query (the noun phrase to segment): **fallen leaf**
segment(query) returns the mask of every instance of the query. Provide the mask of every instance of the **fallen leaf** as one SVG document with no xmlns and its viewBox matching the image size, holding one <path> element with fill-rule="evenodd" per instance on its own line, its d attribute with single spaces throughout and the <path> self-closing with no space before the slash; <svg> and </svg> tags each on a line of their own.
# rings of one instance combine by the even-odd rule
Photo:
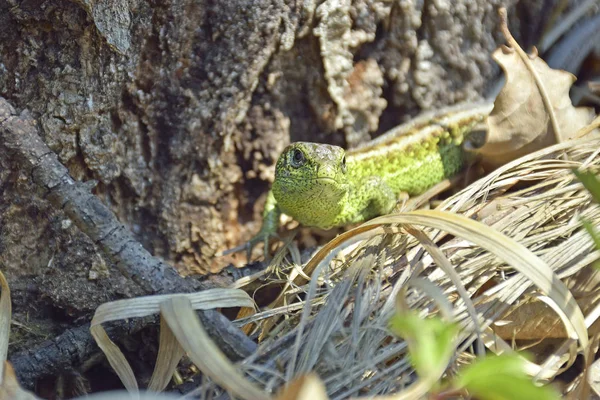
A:
<svg viewBox="0 0 600 400">
<path fill-rule="evenodd" d="M 576 79 L 575 76 L 565 71 L 552 69 L 535 53 L 528 56 L 519 46 L 508 30 L 504 12 L 502 27 L 510 47 L 502 47 L 494 52 L 493 57 L 502 68 L 506 76 L 506 83 L 494 103 L 494 107 L 488 119 L 488 135 L 485 145 L 478 150 L 484 157 L 484 163 L 497 166 L 540 149 L 572 138 L 577 131 L 586 126 L 594 119 L 595 115 L 592 109 L 573 106 L 568 92 Z"/>
<path fill-rule="evenodd" d="M 286 385 L 276 398 L 276 400 L 329 400 L 323 383 L 317 375 L 313 373 L 300 376 L 295 379 L 288 385 Z"/>
</svg>

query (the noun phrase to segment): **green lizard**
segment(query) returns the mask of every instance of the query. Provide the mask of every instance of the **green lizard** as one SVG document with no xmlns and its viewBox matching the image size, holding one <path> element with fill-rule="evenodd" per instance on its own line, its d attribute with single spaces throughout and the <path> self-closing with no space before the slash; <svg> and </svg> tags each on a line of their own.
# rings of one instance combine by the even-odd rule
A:
<svg viewBox="0 0 600 400">
<path fill-rule="evenodd" d="M 260 232 L 245 245 L 229 250 L 226 254 L 244 249 L 250 251 L 258 243 L 264 240 L 267 251 L 269 237 L 274 236 L 279 226 L 281 213 L 288 215 L 304 225 L 325 229 L 363 221 L 391 212 L 402 195 L 418 195 L 445 179 L 459 172 L 465 161 L 463 143 L 467 134 L 491 112 L 492 104 L 485 104 L 466 108 L 448 108 L 445 112 L 426 115 L 393 129 L 380 137 L 348 152 L 337 146 L 304 142 L 291 143 L 281 154 L 276 164 L 275 180 L 268 195 L 263 215 L 263 224 Z"/>
</svg>

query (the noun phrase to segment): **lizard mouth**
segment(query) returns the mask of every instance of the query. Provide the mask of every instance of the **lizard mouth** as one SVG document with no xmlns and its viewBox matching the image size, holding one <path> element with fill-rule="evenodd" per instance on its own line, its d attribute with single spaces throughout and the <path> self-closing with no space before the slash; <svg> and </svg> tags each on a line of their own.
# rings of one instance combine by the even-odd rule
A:
<svg viewBox="0 0 600 400">
<path fill-rule="evenodd" d="M 313 179 L 315 181 L 321 181 L 337 183 L 338 181 L 335 179 L 331 177 L 318 177 Z"/>
<path fill-rule="evenodd" d="M 276 179 L 283 181 L 296 184 L 299 182 L 317 182 L 338 183 L 338 182 L 335 178 L 329 177 L 325 177 L 307 178 L 303 177 L 283 178 L 279 177 Z"/>
</svg>

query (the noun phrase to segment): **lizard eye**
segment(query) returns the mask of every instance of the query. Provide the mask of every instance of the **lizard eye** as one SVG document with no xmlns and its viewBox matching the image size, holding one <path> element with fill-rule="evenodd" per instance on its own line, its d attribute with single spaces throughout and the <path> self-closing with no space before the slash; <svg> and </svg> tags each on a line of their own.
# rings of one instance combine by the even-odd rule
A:
<svg viewBox="0 0 600 400">
<path fill-rule="evenodd" d="M 342 158 L 341 165 L 341 169 L 344 174 L 347 172 L 346 161 L 346 159 L 345 154 Z"/>
<path fill-rule="evenodd" d="M 291 165 L 296 168 L 298 168 L 304 165 L 305 161 L 306 161 L 304 153 L 300 150 L 299 149 L 295 149 L 292 154 L 291 161 Z"/>
</svg>

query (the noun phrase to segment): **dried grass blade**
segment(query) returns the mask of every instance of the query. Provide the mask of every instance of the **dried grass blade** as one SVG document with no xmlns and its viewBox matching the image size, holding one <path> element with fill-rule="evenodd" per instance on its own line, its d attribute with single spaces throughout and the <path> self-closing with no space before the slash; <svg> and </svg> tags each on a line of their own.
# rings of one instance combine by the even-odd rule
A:
<svg viewBox="0 0 600 400">
<path fill-rule="evenodd" d="M 344 245 L 344 240 L 353 239 L 366 233 L 374 234 L 385 231 L 384 227 L 390 224 L 410 224 L 427 226 L 443 230 L 457 236 L 462 237 L 484 248 L 502 259 L 533 282 L 543 293 L 548 295 L 569 318 L 562 321 L 571 327 L 576 334 L 576 338 L 584 349 L 588 343 L 587 331 L 584 321 L 583 314 L 569 290 L 544 261 L 539 258 L 518 242 L 483 224 L 462 216 L 447 212 L 431 210 L 421 210 L 408 213 L 401 213 L 380 217 L 367 222 L 360 226 L 344 233 L 326 245 L 310 260 L 305 269 L 307 273 L 314 270 L 333 257 L 333 253 Z"/>
<path fill-rule="evenodd" d="M 149 316 L 158 313 L 162 302 L 174 296 L 182 296 L 189 299 L 194 309 L 206 309 L 234 307 L 244 307 L 255 308 L 255 304 L 247 293 L 238 289 L 211 289 L 193 293 L 146 296 L 129 299 L 119 300 L 105 303 L 98 307 L 94 315 L 91 326 L 111 321 L 129 318 Z"/>
<path fill-rule="evenodd" d="M 73 400 L 124 400 L 128 399 L 133 398 L 132 395 L 124 391 L 109 391 L 111 392 L 94 393 L 96 394 L 87 395 L 83 397 L 79 397 Z M 150 392 L 141 392 L 137 398 L 139 400 L 176 400 L 181 398 L 178 396 L 166 394 L 161 394 Z"/>
<path fill-rule="evenodd" d="M 453 312 L 454 308 L 452 304 L 448 299 L 441 288 L 426 278 L 416 278 L 412 277 L 406 284 L 406 287 L 412 287 L 424 293 L 432 299 L 437 305 L 439 312 L 443 319 L 449 322 L 453 321 Z M 400 309 L 404 312 L 410 309 L 404 298 L 399 304 L 397 297 L 396 303 L 397 305 L 401 304 L 402 306 Z M 399 295 L 406 295 L 406 290 L 400 290 Z"/>
<path fill-rule="evenodd" d="M 270 400 L 271 398 L 268 394 L 247 380 L 225 356 L 210 338 L 193 309 L 189 300 L 181 295 L 165 300 L 160 306 L 161 314 L 190 358 L 201 370 L 205 374 L 234 395 L 247 400 Z"/>
<path fill-rule="evenodd" d="M 400 230 L 394 227 L 385 225 L 379 226 L 375 226 L 363 224 L 349 231 L 342 233 L 327 243 L 313 256 L 302 270 L 303 276 L 295 276 L 294 283 L 295 286 L 300 286 L 307 282 L 304 276 L 311 276 L 317 267 L 321 264 L 329 262 L 333 257 L 335 252 L 339 251 L 358 242 L 366 240 L 378 235 L 387 234 L 393 234 L 400 233 Z M 283 304 L 280 300 L 286 293 L 282 293 L 277 300 L 270 305 L 270 309 Z"/>
<path fill-rule="evenodd" d="M 478 339 L 481 339 L 482 334 L 477 313 L 477 312 L 465 287 L 464 286 L 460 277 L 450 262 L 439 248 L 426 234 L 421 231 L 407 226 L 407 231 L 416 238 L 429 253 L 436 263 L 448 276 L 456 288 L 458 293 L 463 300 L 467 310 L 473 322 Z M 478 354 L 483 356 L 485 353 L 481 340 L 478 340 L 477 345 Z"/>
<path fill-rule="evenodd" d="M 352 284 L 358 276 L 361 270 L 365 270 L 373 264 L 374 255 L 367 255 L 352 265 L 346 274 L 347 278 L 341 283 L 335 286 L 332 292 L 329 296 L 324 308 L 322 308 L 316 318 L 313 327 L 305 338 L 304 331 L 306 329 L 312 306 L 313 300 L 316 296 L 316 280 L 312 280 L 308 291 L 303 310 L 302 317 L 298 325 L 295 343 L 292 356 L 287 369 L 286 379 L 291 382 L 295 374 L 306 374 L 313 370 L 323 349 L 323 348 L 338 322 L 338 318 Z M 296 369 L 296 360 L 300 358 L 298 364 Z"/>
<path fill-rule="evenodd" d="M 179 344 L 175 336 L 162 316 L 160 322 L 160 331 L 159 348 L 154 370 L 149 384 L 148 389 L 152 391 L 159 392 L 163 390 L 169 382 L 180 360 L 184 354 L 184 350 Z"/>
<path fill-rule="evenodd" d="M 425 396 L 431 389 L 435 382 L 433 379 L 426 380 L 424 379 L 418 379 L 415 383 L 411 384 L 411 386 L 404 390 L 395 394 L 379 396 L 368 397 L 369 400 L 411 400 L 427 398 Z M 431 374 L 436 375 L 442 376 L 444 372 L 443 370 Z M 365 400 L 365 397 L 355 397 L 350 400 Z"/>
<path fill-rule="evenodd" d="M 294 286 L 300 286 L 309 281 L 304 276 L 311 276 L 317 267 L 330 261 L 334 255 L 334 249 L 338 251 L 360 241 L 366 240 L 372 237 L 386 233 L 397 233 L 398 231 L 392 227 L 364 226 L 360 226 L 352 230 L 339 235 L 326 244 L 313 256 L 302 270 L 302 274 L 294 270 L 291 280 Z M 267 307 L 272 310 L 283 306 L 287 295 L 287 291 L 292 285 L 288 282 L 275 300 Z M 276 319 L 270 317 L 261 324 L 261 333 L 258 340 L 261 341 L 265 338 L 276 323 Z"/>
<path fill-rule="evenodd" d="M 589 385 L 589 389 L 593 390 L 596 396 L 596 397 L 600 396 L 600 359 L 594 361 L 588 366 L 584 369 L 584 373 L 587 377 L 587 382 Z M 592 353 L 590 356 L 589 360 L 593 360 L 593 355 L 597 352 L 599 343 L 598 342 L 600 339 L 597 333 L 593 339 L 594 345 L 589 347 Z"/>
<path fill-rule="evenodd" d="M 11 299 L 9 286 L 3 273 L 0 270 L 0 285 L 1 289 L 0 302 L 0 385 L 3 385 L 4 370 L 7 357 L 10 333 L 10 327 L 12 311 L 11 306 Z"/>
<path fill-rule="evenodd" d="M 571 293 L 565 285 L 546 263 L 521 244 L 484 224 L 456 214 L 433 210 L 421 210 L 408 213 L 400 213 L 377 218 L 363 224 L 360 228 L 366 226 L 378 226 L 382 224 L 409 224 L 426 226 L 445 231 L 459 237 L 464 238 L 496 255 L 529 279 L 561 309 L 570 318 L 562 321 L 576 332 L 577 338 L 582 348 L 586 348 L 588 344 L 588 336 L 583 314 Z"/>
<path fill-rule="evenodd" d="M 91 335 L 93 336 L 97 344 L 106 356 L 109 363 L 119 377 L 126 389 L 130 392 L 138 393 L 138 385 L 134 374 L 130 366 L 122 352 L 120 350 L 108 336 L 102 325 L 95 325 L 90 328 Z"/>
<path fill-rule="evenodd" d="M 574 339 L 568 339 L 550 356 L 549 356 L 541 366 L 541 370 L 535 377 L 539 379 L 543 379 L 550 374 L 553 377 L 569 368 L 575 361 L 576 354 L 573 354 L 572 348 L 574 344 Z M 588 314 L 585 319 L 585 323 L 588 328 L 592 326 L 600 316 L 600 304 L 597 304 Z M 567 360 L 567 364 L 565 366 L 565 359 Z"/>
<path fill-rule="evenodd" d="M 0 301 L 0 400 L 41 400 L 31 393 L 21 388 L 11 363 L 7 361 L 7 356 L 10 334 L 10 328 L 12 313 L 10 290 L 7 280 L 0 270 L 0 286 L 1 290 Z"/>
<path fill-rule="evenodd" d="M 109 362 L 127 389 L 133 392 L 138 392 L 137 382 L 130 366 L 120 349 L 110 339 L 101 324 L 105 322 L 130 318 L 147 316 L 160 312 L 160 303 L 174 297 L 183 297 L 187 299 L 194 309 L 208 309 L 222 307 L 246 307 L 254 309 L 255 305 L 248 294 L 238 289 L 212 289 L 194 293 L 150 296 L 121 300 L 102 304 L 96 311 L 91 323 L 90 331 L 96 342 L 106 356 Z"/>
<path fill-rule="evenodd" d="M 600 116 L 597 116 L 590 124 L 585 127 L 582 128 L 574 134 L 574 138 L 579 138 L 583 137 L 591 132 L 596 129 L 600 127 Z"/>
</svg>

